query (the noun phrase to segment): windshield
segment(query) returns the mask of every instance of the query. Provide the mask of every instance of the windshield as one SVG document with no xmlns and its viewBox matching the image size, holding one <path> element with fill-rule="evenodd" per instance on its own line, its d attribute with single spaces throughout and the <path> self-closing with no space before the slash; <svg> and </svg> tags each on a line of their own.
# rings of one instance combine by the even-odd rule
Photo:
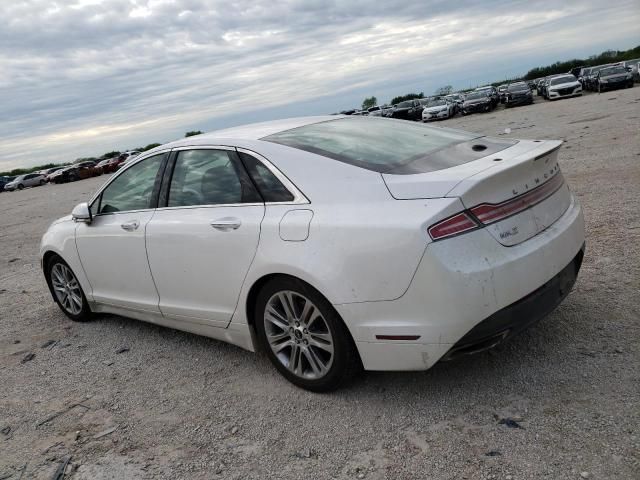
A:
<svg viewBox="0 0 640 480">
<path fill-rule="evenodd" d="M 487 91 L 477 91 L 475 92 L 471 92 L 471 93 L 467 95 L 466 99 L 468 100 L 484 98 L 487 98 Z"/>
<path fill-rule="evenodd" d="M 550 80 L 550 85 L 556 85 L 566 83 L 575 82 L 577 79 L 573 76 L 566 75 L 568 76 L 557 77 Z"/>
<path fill-rule="evenodd" d="M 615 74 L 628 73 L 626 69 L 624 67 L 620 66 L 613 66 L 615 67 L 610 67 L 602 69 L 600 73 L 601 76 L 613 75 Z"/>
<path fill-rule="evenodd" d="M 274 134 L 260 139 L 321 155 L 342 162 L 377 172 L 384 173 L 422 160 L 419 172 L 427 172 L 456 165 L 466 162 L 451 156 L 448 166 L 430 165 L 426 156 L 443 148 L 469 141 L 480 136 L 450 129 L 433 127 L 399 120 L 384 119 L 379 117 L 351 117 L 312 124 Z"/>
<path fill-rule="evenodd" d="M 398 109 L 399 108 L 408 108 L 413 106 L 413 102 L 411 101 L 404 101 L 397 104 Z"/>
<path fill-rule="evenodd" d="M 447 103 L 443 100 L 433 100 L 429 102 L 428 102 L 427 106 L 430 107 L 445 106 L 446 104 Z"/>
<path fill-rule="evenodd" d="M 508 91 L 511 92 L 520 91 L 524 91 L 529 90 L 529 89 L 528 85 L 523 83 L 524 84 L 512 84 L 508 86 Z"/>
</svg>

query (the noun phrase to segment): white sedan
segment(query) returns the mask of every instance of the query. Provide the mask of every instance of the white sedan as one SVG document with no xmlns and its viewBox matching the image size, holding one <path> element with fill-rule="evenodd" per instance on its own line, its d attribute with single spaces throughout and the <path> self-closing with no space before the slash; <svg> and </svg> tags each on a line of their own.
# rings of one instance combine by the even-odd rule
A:
<svg viewBox="0 0 640 480">
<path fill-rule="evenodd" d="M 294 384 L 317 392 L 335 388 L 359 370 L 426 370 L 440 360 L 484 350 L 547 315 L 566 297 L 577 277 L 584 251 L 584 224 L 580 206 L 570 192 L 558 165 L 559 141 L 496 139 L 458 131 L 380 118 L 329 116 L 282 120 L 233 128 L 173 142 L 145 153 L 116 173 L 90 200 L 75 207 L 72 214 L 54 222 L 43 237 L 40 250 L 43 269 L 54 300 L 71 320 L 87 320 L 92 312 L 113 313 L 227 341 L 246 349 L 264 351 L 278 370 Z"/>
<path fill-rule="evenodd" d="M 573 97 L 582 95 L 582 85 L 575 76 L 568 74 L 569 75 L 564 75 L 553 77 L 549 80 L 549 84 L 547 88 L 547 98 L 550 100 Z"/>
<path fill-rule="evenodd" d="M 433 120 L 451 118 L 454 114 L 454 104 L 447 101 L 443 99 L 437 99 L 433 100 L 430 100 L 425 106 L 422 112 L 422 121 L 425 122 Z"/>
</svg>

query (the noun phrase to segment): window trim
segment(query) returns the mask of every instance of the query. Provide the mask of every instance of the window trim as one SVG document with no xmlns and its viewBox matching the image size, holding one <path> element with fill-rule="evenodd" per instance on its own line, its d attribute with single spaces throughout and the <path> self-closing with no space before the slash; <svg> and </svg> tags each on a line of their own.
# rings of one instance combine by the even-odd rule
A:
<svg viewBox="0 0 640 480">
<path fill-rule="evenodd" d="M 207 145 L 203 146 L 195 145 L 190 146 L 176 147 L 171 152 L 166 166 L 161 185 L 156 206 L 156 210 L 162 211 L 167 210 L 222 207 L 237 206 L 264 206 L 264 202 L 253 202 L 222 204 L 206 204 L 196 205 L 168 206 L 169 195 L 174 172 L 178 155 L 181 151 L 202 150 L 216 150 L 236 153 L 236 148 L 231 146 L 217 146 Z M 230 158 L 231 161 L 236 161 L 244 171 L 244 167 L 239 158 L 236 159 Z M 249 174 L 245 171 L 248 180 L 251 181 Z M 255 191 L 260 195 L 258 190 Z"/>
<path fill-rule="evenodd" d="M 164 173 L 156 209 L 159 211 L 204 208 L 241 207 L 245 206 L 286 205 L 309 204 L 310 202 L 291 181 L 265 158 L 256 152 L 243 148 L 226 145 L 192 145 L 188 146 L 177 147 L 171 150 L 171 154 Z M 169 207 L 167 204 L 169 191 L 178 153 L 187 150 L 222 150 L 235 153 L 241 152 L 252 156 L 266 166 L 295 198 L 291 201 L 279 202 L 262 202 L 218 204 L 210 204 Z M 246 168 L 239 158 L 237 160 L 242 168 Z M 250 180 L 250 176 L 247 171 L 247 176 Z"/>
<path fill-rule="evenodd" d="M 122 168 L 105 183 L 93 196 L 88 203 L 90 210 L 96 201 L 99 201 L 98 208 L 102 199 L 102 194 L 106 188 L 121 175 L 136 164 L 154 156 L 164 154 L 165 156 L 157 172 L 152 194 L 152 206 L 144 209 L 128 210 L 114 212 L 98 213 L 92 214 L 94 218 L 99 216 L 114 215 L 125 213 L 134 213 L 155 210 L 158 204 L 159 192 L 171 152 L 172 148 L 166 148 L 149 154 L 144 156 L 140 155 L 133 161 L 124 168 Z"/>
</svg>

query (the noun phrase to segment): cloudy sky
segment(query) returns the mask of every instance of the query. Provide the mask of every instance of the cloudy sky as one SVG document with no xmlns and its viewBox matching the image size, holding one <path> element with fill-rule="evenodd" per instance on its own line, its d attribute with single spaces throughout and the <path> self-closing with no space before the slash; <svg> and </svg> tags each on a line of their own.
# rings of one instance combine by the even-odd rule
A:
<svg viewBox="0 0 640 480">
<path fill-rule="evenodd" d="M 446 83 L 461 88 L 524 73 L 531 67 L 611 49 L 626 49 L 640 44 L 640 0 L 521 1 L 361 0 L 0 0 L 0 170 L 66 160 L 181 138 L 186 130 L 208 130 L 260 120 L 332 112 L 359 105 L 365 96 L 375 95 L 381 103 L 410 91 L 430 93 Z"/>
</svg>

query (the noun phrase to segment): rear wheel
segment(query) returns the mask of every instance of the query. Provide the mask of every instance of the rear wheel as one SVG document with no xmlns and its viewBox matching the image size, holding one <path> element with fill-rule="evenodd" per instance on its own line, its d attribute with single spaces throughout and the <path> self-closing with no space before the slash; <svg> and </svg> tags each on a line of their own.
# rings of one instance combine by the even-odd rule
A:
<svg viewBox="0 0 640 480">
<path fill-rule="evenodd" d="M 64 314 L 74 321 L 85 321 L 89 319 L 91 311 L 81 286 L 72 270 L 59 256 L 55 255 L 48 260 L 46 267 L 47 280 L 50 288 L 53 294 L 54 299 Z"/>
<path fill-rule="evenodd" d="M 40 185 L 41 186 L 42 186 L 46 184 L 46 181 L 43 179 L 39 181 Z"/>
<path fill-rule="evenodd" d="M 317 291 L 299 280 L 289 277 L 282 277 L 274 280 L 265 285 L 258 295 L 255 307 L 255 324 L 260 344 L 275 367 L 291 382 L 298 386 L 311 391 L 320 392 L 333 390 L 351 378 L 361 367 L 360 361 L 349 333 L 339 316 L 329 302 Z"/>
</svg>

